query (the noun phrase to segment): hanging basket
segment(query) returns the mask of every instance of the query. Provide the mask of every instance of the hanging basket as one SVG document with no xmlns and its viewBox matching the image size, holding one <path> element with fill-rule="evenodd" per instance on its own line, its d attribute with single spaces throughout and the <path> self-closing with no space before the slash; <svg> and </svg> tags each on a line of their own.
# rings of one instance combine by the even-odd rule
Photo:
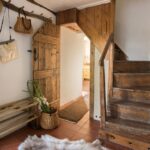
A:
<svg viewBox="0 0 150 150">
<path fill-rule="evenodd" d="M 40 124 L 43 129 L 54 129 L 58 127 L 59 125 L 59 121 L 58 112 L 56 112 L 52 114 L 50 114 L 42 112 L 41 115 L 40 120 Z"/>
<path fill-rule="evenodd" d="M 2 11 L 3 7 L 2 1 L 0 0 L 0 13 Z"/>
</svg>

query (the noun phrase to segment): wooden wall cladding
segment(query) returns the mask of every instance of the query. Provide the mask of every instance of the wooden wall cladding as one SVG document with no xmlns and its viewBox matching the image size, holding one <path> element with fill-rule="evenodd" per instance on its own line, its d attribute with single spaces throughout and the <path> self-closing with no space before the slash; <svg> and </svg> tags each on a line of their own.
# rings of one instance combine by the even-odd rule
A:
<svg viewBox="0 0 150 150">
<path fill-rule="evenodd" d="M 76 22 L 83 31 L 91 40 L 94 45 L 101 51 L 103 50 L 107 40 L 109 36 L 113 31 L 114 17 L 114 6 L 115 0 L 111 0 L 113 1 L 110 3 L 100 5 L 79 10 L 76 9 L 68 10 L 60 12 L 57 13 L 57 24 L 59 25 L 63 25 Z"/>
<path fill-rule="evenodd" d="M 56 18 L 56 23 L 57 25 L 61 25 L 71 23 L 76 23 L 77 21 L 78 10 L 75 8 L 71 9 L 70 9 L 63 11 L 57 13 L 56 16 L 57 20 Z"/>
<path fill-rule="evenodd" d="M 45 96 L 48 100 L 49 102 L 53 102 L 56 101 L 56 105 L 55 106 L 59 107 L 60 91 L 60 50 L 59 46 L 60 36 L 60 27 L 55 25 L 51 23 L 45 23 L 42 28 L 40 28 L 38 32 L 34 35 L 33 40 L 33 76 L 35 80 L 39 80 L 40 85 Z M 36 50 L 36 55 L 34 52 L 35 48 Z M 35 58 L 35 57 L 37 57 L 36 61 Z"/>
<path fill-rule="evenodd" d="M 84 9 L 79 11 L 78 18 L 78 23 L 80 27 L 92 41 L 99 50 L 101 51 L 103 50 L 105 45 L 108 38 L 108 37 L 112 31 L 111 30 L 111 3 L 107 3 L 109 4 L 105 4 L 97 6 Z"/>
</svg>

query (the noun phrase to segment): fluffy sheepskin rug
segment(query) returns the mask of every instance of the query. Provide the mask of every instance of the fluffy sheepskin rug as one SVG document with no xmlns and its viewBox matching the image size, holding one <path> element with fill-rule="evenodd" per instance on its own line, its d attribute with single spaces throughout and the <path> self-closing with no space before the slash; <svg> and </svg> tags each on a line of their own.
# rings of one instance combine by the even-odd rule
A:
<svg viewBox="0 0 150 150">
<path fill-rule="evenodd" d="M 107 149 L 102 147 L 100 142 L 101 141 L 97 140 L 92 143 L 87 143 L 83 140 L 75 141 L 70 141 L 67 139 L 65 139 L 61 140 L 48 135 L 44 135 L 40 138 L 36 136 L 29 136 L 18 148 L 18 150 L 109 150 Z"/>
</svg>

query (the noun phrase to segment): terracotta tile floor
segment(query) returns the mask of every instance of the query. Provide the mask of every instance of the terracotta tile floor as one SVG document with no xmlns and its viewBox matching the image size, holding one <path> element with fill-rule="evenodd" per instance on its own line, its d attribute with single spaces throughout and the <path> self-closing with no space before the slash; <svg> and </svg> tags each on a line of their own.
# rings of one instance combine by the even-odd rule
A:
<svg viewBox="0 0 150 150">
<path fill-rule="evenodd" d="M 17 150 L 18 145 L 26 139 L 28 135 L 36 135 L 40 136 L 46 134 L 48 134 L 61 139 L 66 138 L 73 140 L 85 139 L 86 141 L 90 142 L 98 138 L 99 122 L 99 121 L 90 120 L 89 117 L 89 113 L 88 113 L 76 124 L 66 121 L 62 120 L 60 125 L 57 129 L 51 130 L 45 130 L 41 129 L 39 130 L 35 130 L 29 127 L 25 127 L 22 129 L 0 140 L 0 150 Z M 113 149 L 114 150 L 128 150 L 116 145 L 110 143 L 107 143 L 107 146 Z"/>
</svg>

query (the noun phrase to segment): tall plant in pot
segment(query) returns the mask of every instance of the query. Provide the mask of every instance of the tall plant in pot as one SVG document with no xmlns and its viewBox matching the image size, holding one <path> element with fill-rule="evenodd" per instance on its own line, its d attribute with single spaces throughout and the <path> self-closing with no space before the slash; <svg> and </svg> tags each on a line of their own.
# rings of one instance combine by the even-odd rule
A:
<svg viewBox="0 0 150 150">
<path fill-rule="evenodd" d="M 39 82 L 36 80 L 30 80 L 32 81 L 28 81 L 27 84 L 28 91 L 30 95 L 33 99 L 39 103 L 39 111 L 41 112 L 40 119 L 40 124 L 43 129 L 53 129 L 57 127 L 58 127 L 59 123 L 59 119 L 57 109 L 51 106 L 51 105 L 44 96 L 41 89 Z"/>
</svg>

